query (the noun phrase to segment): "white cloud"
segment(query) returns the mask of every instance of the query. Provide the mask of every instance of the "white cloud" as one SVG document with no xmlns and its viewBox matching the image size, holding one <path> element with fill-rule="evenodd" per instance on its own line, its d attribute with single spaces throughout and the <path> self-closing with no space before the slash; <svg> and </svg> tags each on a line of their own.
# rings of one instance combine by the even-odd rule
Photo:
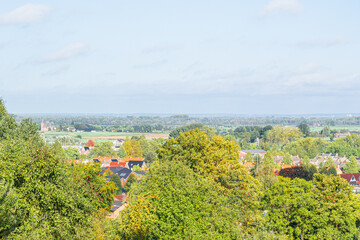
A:
<svg viewBox="0 0 360 240">
<path fill-rule="evenodd" d="M 303 7 L 299 2 L 298 0 L 271 0 L 260 13 L 260 16 L 268 16 L 280 13 L 299 13 L 303 11 Z"/>
<path fill-rule="evenodd" d="M 85 44 L 80 42 L 76 42 L 78 43 L 72 43 L 57 51 L 49 53 L 42 57 L 41 61 L 43 62 L 47 62 L 61 60 L 69 59 L 70 58 L 81 55 L 85 53 L 87 49 Z"/>
<path fill-rule="evenodd" d="M 50 12 L 50 8 L 46 6 L 37 4 L 27 4 L 25 5 L 20 7 L 10 12 L 0 15 L 0 24 L 24 24 L 34 22 L 40 20 L 46 15 Z"/>
</svg>

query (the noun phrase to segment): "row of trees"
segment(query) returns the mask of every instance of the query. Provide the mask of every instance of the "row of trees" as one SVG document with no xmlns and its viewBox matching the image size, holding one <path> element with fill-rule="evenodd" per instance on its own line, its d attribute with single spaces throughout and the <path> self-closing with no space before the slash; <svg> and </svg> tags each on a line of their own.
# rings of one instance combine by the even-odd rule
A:
<svg viewBox="0 0 360 240">
<path fill-rule="evenodd" d="M 56 115 L 52 116 L 30 115 L 19 115 L 15 115 L 17 122 L 29 117 L 35 122 L 39 124 L 43 121 L 48 122 L 52 122 L 55 126 L 61 125 L 66 126 L 76 124 L 74 123 L 89 124 L 99 126 L 123 126 L 150 125 L 157 128 L 161 125 L 165 129 L 170 130 L 176 127 L 196 123 L 201 123 L 205 125 L 218 128 L 221 127 L 234 128 L 238 126 L 262 126 L 271 125 L 298 126 L 302 124 L 306 124 L 313 127 L 339 126 L 360 125 L 360 117 L 346 117 L 340 116 L 336 117 L 330 116 L 299 117 L 269 116 L 270 117 L 254 116 L 201 116 L 197 117 L 193 116 L 178 117 L 181 115 L 167 116 L 122 116 L 90 115 L 66 116 Z"/>
</svg>

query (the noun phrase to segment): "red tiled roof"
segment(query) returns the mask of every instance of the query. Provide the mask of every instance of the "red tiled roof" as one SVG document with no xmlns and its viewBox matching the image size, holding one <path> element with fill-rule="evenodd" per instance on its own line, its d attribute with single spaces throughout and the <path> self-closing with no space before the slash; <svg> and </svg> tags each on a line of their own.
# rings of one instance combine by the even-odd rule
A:
<svg viewBox="0 0 360 240">
<path fill-rule="evenodd" d="M 125 196 L 122 194 L 120 195 L 116 195 L 115 194 L 114 199 L 118 201 L 123 201 L 123 200 Z"/>
<path fill-rule="evenodd" d="M 126 161 L 124 162 L 133 161 L 144 161 L 144 158 L 140 157 L 126 157 L 122 159 L 120 160 L 122 161 Z"/>
<path fill-rule="evenodd" d="M 241 158 L 246 156 L 248 154 L 241 152 L 239 152 L 239 157 Z"/>
<path fill-rule="evenodd" d="M 124 162 L 110 162 L 110 167 L 125 167 L 126 163 Z"/>
<path fill-rule="evenodd" d="M 355 181 L 358 181 L 360 177 L 360 173 L 355 173 L 351 174 L 340 174 L 340 177 L 345 179 L 349 183 L 353 175 L 355 177 Z"/>
<path fill-rule="evenodd" d="M 245 165 L 243 166 L 250 167 L 255 167 L 255 164 L 251 162 L 247 162 L 243 164 Z"/>
</svg>

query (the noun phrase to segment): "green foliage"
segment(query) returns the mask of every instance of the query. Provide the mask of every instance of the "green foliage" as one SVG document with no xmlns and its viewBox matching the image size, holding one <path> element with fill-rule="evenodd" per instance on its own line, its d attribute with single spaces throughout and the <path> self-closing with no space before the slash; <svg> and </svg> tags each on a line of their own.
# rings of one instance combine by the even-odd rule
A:
<svg viewBox="0 0 360 240">
<path fill-rule="evenodd" d="M 356 160 L 357 159 L 353 156 L 351 156 L 349 160 L 350 161 L 346 163 L 344 168 L 344 172 L 347 173 L 358 173 L 360 169 L 360 166 Z"/>
<path fill-rule="evenodd" d="M 334 161 L 331 157 L 328 157 L 324 165 L 324 167 L 328 167 L 329 168 L 335 166 Z"/>
<path fill-rule="evenodd" d="M 215 135 L 216 131 L 216 129 L 209 127 L 200 123 L 194 123 L 176 128 L 170 132 L 169 136 L 171 137 L 169 138 L 175 138 L 181 135 L 179 134 L 182 133 L 190 131 L 195 129 L 199 129 L 200 131 L 204 131 L 210 138 Z"/>
<path fill-rule="evenodd" d="M 282 161 L 282 165 L 283 164 L 291 165 L 293 161 L 293 160 L 290 154 L 288 153 L 286 153 Z"/>
<path fill-rule="evenodd" d="M 306 156 L 302 159 L 301 164 L 301 166 L 306 170 L 308 171 L 310 167 L 310 160 L 308 156 Z"/>
<path fill-rule="evenodd" d="M 254 159 L 251 153 L 249 152 L 248 152 L 245 157 L 245 161 L 248 162 L 253 162 L 254 160 Z"/>
<path fill-rule="evenodd" d="M 352 188 L 345 180 L 338 177 L 315 174 L 313 182 L 309 182 L 302 179 L 297 178 L 293 180 L 283 179 L 267 190 L 262 201 L 263 210 L 266 210 L 266 216 L 268 229 L 274 230 L 279 233 L 284 233 L 295 239 L 353 239 L 359 232 L 358 228 L 360 222 L 359 199 L 352 192 Z"/>
<path fill-rule="evenodd" d="M 225 196 L 219 194 L 216 187 L 211 180 L 207 179 L 196 173 L 188 166 L 184 162 L 180 162 L 160 161 L 162 162 L 154 162 L 144 184 L 138 184 L 131 192 L 133 197 L 129 208 L 124 211 L 122 218 L 118 224 L 119 234 L 122 239 L 239 239 L 241 231 L 240 225 L 235 223 L 239 220 L 234 219 L 233 209 L 228 207 Z"/>
<path fill-rule="evenodd" d="M 353 239 L 353 237 L 359 233 L 360 213 L 359 198 L 354 194 L 352 192 L 353 187 L 348 184 L 346 180 L 336 176 L 328 176 L 319 174 L 315 174 L 313 182 L 316 188 L 315 188 L 316 200 L 318 204 L 318 209 L 315 213 L 319 214 L 322 220 L 320 225 L 321 229 L 318 229 L 318 237 L 325 239 Z"/>
<path fill-rule="evenodd" d="M 51 145 L 50 149 L 53 153 L 54 154 L 54 158 L 58 160 L 65 160 L 67 159 L 64 149 L 63 150 L 62 146 L 59 141 L 57 141 L 52 145 Z"/>
<path fill-rule="evenodd" d="M 142 151 L 143 151 L 142 155 L 147 164 L 151 164 L 155 159 L 157 155 L 156 152 L 159 148 L 160 148 L 161 144 L 159 141 L 153 140 L 148 140 L 143 136 L 142 136 L 139 141 L 141 146 Z"/>
<path fill-rule="evenodd" d="M 140 141 L 138 140 L 133 139 L 131 140 L 126 140 L 124 144 L 125 149 L 128 156 L 131 157 L 142 157 L 143 155 L 143 151 L 141 147 Z"/>
<path fill-rule="evenodd" d="M 250 174 L 244 166 L 239 163 L 238 146 L 233 142 L 225 141 L 223 138 L 215 135 L 211 140 L 205 133 L 198 130 L 193 130 L 189 132 L 181 133 L 179 137 L 168 140 L 158 152 L 158 157 L 161 162 L 182 162 L 188 166 L 196 173 L 210 180 L 215 183 L 219 191 L 219 195 L 224 195 L 228 202 L 229 209 L 232 209 L 237 218 L 245 228 L 252 224 L 256 220 L 257 214 L 257 207 L 258 191 L 257 182 Z"/>
<path fill-rule="evenodd" d="M 57 156 L 57 150 L 61 149 L 56 145 L 50 148 L 43 143 L 41 138 L 37 133 L 33 124 L 27 120 L 19 124 L 13 121 L 12 117 L 8 115 L 1 104 L 0 105 L 0 180 L 0 237 L 6 239 L 86 239 L 84 228 L 90 231 L 92 224 L 92 215 L 101 207 L 109 208 L 109 202 L 104 201 L 98 196 L 103 196 L 107 185 L 102 185 L 105 181 L 100 174 L 101 168 L 97 168 L 99 184 L 96 184 L 95 178 L 83 178 L 85 174 L 80 171 L 73 171 L 76 167 L 61 161 L 62 157 Z"/>
<path fill-rule="evenodd" d="M 313 158 L 317 155 L 322 153 L 325 152 L 328 144 L 327 142 L 319 138 L 315 139 L 310 137 L 307 137 L 291 143 L 284 148 L 292 155 L 297 155 L 301 158 L 310 157 L 308 158 Z"/>
<path fill-rule="evenodd" d="M 310 135 L 310 129 L 308 125 L 304 123 L 302 125 L 301 123 L 298 127 L 305 137 L 309 137 Z"/>
<path fill-rule="evenodd" d="M 256 126 L 244 126 L 238 127 L 233 131 L 232 135 L 239 140 L 240 143 L 242 148 L 248 148 L 249 143 L 255 143 L 257 138 L 264 139 L 266 138 L 266 135 L 267 131 L 271 130 L 272 128 L 273 127 L 269 125 L 264 127 Z"/>
<path fill-rule="evenodd" d="M 85 195 L 91 199 L 95 205 L 96 204 L 97 208 L 101 208 L 110 209 L 116 190 L 115 183 L 106 181 L 101 173 L 102 170 L 99 164 L 86 163 L 88 164 L 72 164 L 71 172 L 73 176 L 81 185 L 83 189 L 87 189 L 88 193 Z"/>
<path fill-rule="evenodd" d="M 266 136 L 266 140 L 264 144 L 266 145 L 275 146 L 281 147 L 287 144 L 295 141 L 300 139 L 304 136 L 303 135 L 299 128 L 291 127 L 286 127 L 276 126 L 271 129 L 271 130 L 267 131 Z M 272 149 L 275 150 L 277 149 Z"/>
<path fill-rule="evenodd" d="M 352 135 L 337 139 L 328 146 L 327 151 L 333 153 L 337 153 L 341 156 L 345 156 L 344 155 L 350 158 L 351 156 L 360 157 L 360 136 L 356 135 L 357 134 L 352 134 Z"/>
<path fill-rule="evenodd" d="M 332 166 L 329 168 L 328 169 L 325 173 L 325 174 L 330 175 L 337 176 L 337 172 L 335 167 L 333 166 Z"/>
<path fill-rule="evenodd" d="M 78 149 L 73 147 L 70 147 L 66 149 L 65 150 L 66 159 L 70 160 L 79 159 L 79 153 Z"/>
<path fill-rule="evenodd" d="M 313 177 L 317 172 L 318 174 L 318 170 L 315 165 L 311 164 L 308 170 L 307 170 L 309 173 L 311 179 L 313 179 Z"/>
<path fill-rule="evenodd" d="M 91 155 L 92 157 L 99 156 L 115 156 L 116 154 L 112 147 L 113 146 L 112 142 L 108 142 L 110 141 L 106 142 L 100 142 L 95 145 L 91 150 Z"/>
<path fill-rule="evenodd" d="M 19 200 L 19 195 L 10 183 L 7 183 L 4 179 L 0 179 L 0 238 L 6 237 L 8 235 L 18 226 L 20 225 L 24 218 L 24 213 L 21 207 L 24 203 L 21 198 Z"/>
<path fill-rule="evenodd" d="M 259 171 L 257 176 L 257 180 L 258 178 L 262 190 L 265 190 L 269 188 L 278 181 L 277 177 L 274 175 L 274 171 L 273 170 L 276 166 L 272 156 L 271 152 L 267 152 L 264 157 L 259 166 Z"/>
<path fill-rule="evenodd" d="M 134 165 L 132 168 L 133 171 L 142 171 L 141 167 L 137 165 Z"/>
<path fill-rule="evenodd" d="M 124 187 L 126 193 L 127 193 L 132 189 L 130 188 L 134 185 L 133 184 L 137 182 L 137 179 L 135 175 L 134 174 L 130 174 Z"/>
<path fill-rule="evenodd" d="M 121 159 L 122 158 L 128 157 L 128 155 L 125 149 L 124 145 L 121 145 L 118 151 L 118 155 Z"/>
<path fill-rule="evenodd" d="M 117 174 L 111 174 L 110 177 L 110 181 L 114 183 L 116 188 L 117 188 L 116 193 L 116 195 L 118 195 L 122 193 L 122 186 L 120 178 Z"/>
<path fill-rule="evenodd" d="M 266 224 L 270 230 L 272 229 L 279 233 L 284 233 L 296 239 L 300 239 L 300 235 L 305 239 L 311 239 L 311 236 L 316 235 L 314 232 L 314 224 L 320 221 L 319 216 L 315 214 L 316 205 L 312 183 L 296 177 L 294 180 L 290 180 L 283 178 L 266 191 L 261 205 L 266 213 Z"/>
<path fill-rule="evenodd" d="M 330 137 L 330 127 L 329 126 L 325 126 L 320 132 L 321 136 L 326 137 Z"/>
</svg>

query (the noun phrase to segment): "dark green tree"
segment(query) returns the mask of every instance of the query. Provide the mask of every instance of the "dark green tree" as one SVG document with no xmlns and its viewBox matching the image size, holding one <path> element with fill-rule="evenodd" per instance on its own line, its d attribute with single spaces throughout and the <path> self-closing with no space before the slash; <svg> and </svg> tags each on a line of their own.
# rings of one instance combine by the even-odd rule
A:
<svg viewBox="0 0 360 240">
<path fill-rule="evenodd" d="M 120 178 L 117 174 L 111 174 L 110 177 L 110 181 L 111 181 L 116 185 L 114 186 L 118 189 L 116 191 L 116 195 L 118 195 L 122 193 L 122 186 Z"/>
<path fill-rule="evenodd" d="M 137 182 L 137 178 L 134 174 L 130 174 L 130 176 L 128 178 L 124 187 L 126 193 L 127 191 L 127 193 L 132 189 L 130 188 L 134 185 L 133 184 Z"/>
<path fill-rule="evenodd" d="M 308 125 L 304 123 L 302 125 L 301 123 L 298 127 L 302 133 L 303 133 L 305 137 L 309 137 L 310 135 L 310 129 Z"/>
</svg>

